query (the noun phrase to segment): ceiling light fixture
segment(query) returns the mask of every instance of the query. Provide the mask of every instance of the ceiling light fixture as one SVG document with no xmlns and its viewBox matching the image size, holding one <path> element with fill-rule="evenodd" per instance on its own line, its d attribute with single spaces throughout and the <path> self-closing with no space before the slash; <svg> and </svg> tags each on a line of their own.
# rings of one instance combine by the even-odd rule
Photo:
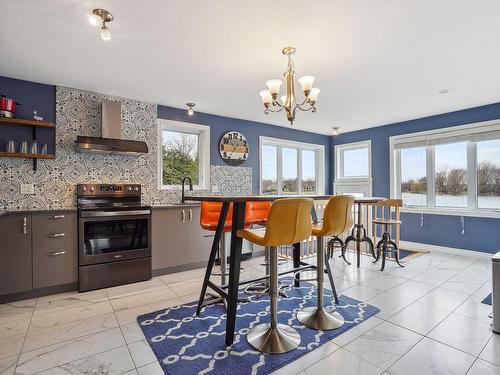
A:
<svg viewBox="0 0 500 375">
<path fill-rule="evenodd" d="M 448 89 L 441 89 L 443 90 L 439 90 L 439 94 L 446 94 L 450 92 L 450 90 Z"/>
<path fill-rule="evenodd" d="M 109 29 L 106 25 L 106 23 L 113 21 L 114 18 L 112 14 L 106 10 L 98 8 L 92 11 L 92 14 L 88 14 L 88 19 L 90 24 L 95 27 L 100 27 L 101 31 L 100 36 L 102 40 L 107 41 L 111 40 L 111 34 Z"/>
<path fill-rule="evenodd" d="M 185 104 L 189 107 L 187 111 L 188 115 L 192 116 L 194 113 L 193 107 L 194 108 L 196 104 L 194 103 L 187 103 Z"/>
<path fill-rule="evenodd" d="M 266 82 L 268 89 L 259 92 L 266 110 L 263 113 L 268 114 L 271 112 L 278 112 L 285 110 L 289 122 L 292 126 L 295 118 L 296 110 L 316 112 L 315 104 L 320 90 L 312 86 L 316 77 L 310 76 L 305 76 L 298 79 L 305 97 L 301 103 L 297 103 L 294 86 L 295 84 L 295 67 L 291 57 L 297 50 L 293 47 L 285 47 L 281 52 L 288 57 L 288 61 L 287 70 L 284 74 L 286 85 L 286 94 L 280 98 L 281 102 L 278 98 L 282 81 L 278 79 L 273 79 Z"/>
<path fill-rule="evenodd" d="M 340 127 L 333 127 L 332 130 L 332 134 L 334 137 L 339 135 L 340 133 Z"/>
</svg>

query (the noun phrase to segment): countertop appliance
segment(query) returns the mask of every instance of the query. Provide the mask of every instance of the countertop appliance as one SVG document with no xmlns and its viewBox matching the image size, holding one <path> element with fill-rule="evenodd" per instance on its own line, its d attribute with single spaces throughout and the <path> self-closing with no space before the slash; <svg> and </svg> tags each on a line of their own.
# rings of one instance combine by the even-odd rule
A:
<svg viewBox="0 0 500 375">
<path fill-rule="evenodd" d="M 20 105 L 20 103 L 16 103 L 15 100 L 7 98 L 6 95 L 1 95 L 0 100 L 0 117 L 6 117 L 13 118 L 16 110 L 16 105 Z"/>
<path fill-rule="evenodd" d="M 141 185 L 135 184 L 77 184 L 79 267 L 79 291 L 85 291 L 151 279 L 152 270 L 151 261 L 151 207 L 141 204 Z"/>
<path fill-rule="evenodd" d="M 492 328 L 495 333 L 500 334 L 500 251 L 492 257 L 492 301 L 493 317 Z"/>
</svg>

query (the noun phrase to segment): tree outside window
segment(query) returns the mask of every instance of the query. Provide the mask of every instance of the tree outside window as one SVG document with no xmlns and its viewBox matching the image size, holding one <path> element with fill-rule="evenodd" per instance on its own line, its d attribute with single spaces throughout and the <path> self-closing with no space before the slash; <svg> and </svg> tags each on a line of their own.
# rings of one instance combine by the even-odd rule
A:
<svg viewBox="0 0 500 375">
<path fill-rule="evenodd" d="M 163 130 L 163 137 L 162 153 L 163 173 L 162 177 L 163 185 L 180 185 L 183 178 L 187 176 L 191 178 L 193 185 L 198 185 L 200 172 L 199 169 L 199 138 L 198 134 L 193 134 Z"/>
</svg>

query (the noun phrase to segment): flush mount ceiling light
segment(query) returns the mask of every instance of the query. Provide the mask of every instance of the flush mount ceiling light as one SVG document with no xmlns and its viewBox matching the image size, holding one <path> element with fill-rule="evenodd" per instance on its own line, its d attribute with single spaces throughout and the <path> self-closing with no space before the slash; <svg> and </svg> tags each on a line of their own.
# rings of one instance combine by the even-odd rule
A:
<svg viewBox="0 0 500 375">
<path fill-rule="evenodd" d="M 295 67 L 291 57 L 297 50 L 293 47 L 285 47 L 281 52 L 288 57 L 288 63 L 287 70 L 284 74 L 286 85 L 286 94 L 279 99 L 278 98 L 282 81 L 278 79 L 273 79 L 266 82 L 268 89 L 260 92 L 265 109 L 264 113 L 267 114 L 271 112 L 279 112 L 283 110 L 286 112 L 287 118 L 292 126 L 295 118 L 296 110 L 316 112 L 315 104 L 320 90 L 317 88 L 313 88 L 313 83 L 315 79 L 313 76 L 305 76 L 298 79 L 305 97 L 305 99 L 300 103 L 297 102 L 294 88 L 295 82 Z"/>
<path fill-rule="evenodd" d="M 193 107 L 194 108 L 196 104 L 194 103 L 186 103 L 187 107 L 188 105 L 188 109 L 187 111 L 188 115 L 192 116 L 194 113 Z"/>
<path fill-rule="evenodd" d="M 340 127 L 333 127 L 332 130 L 332 135 L 334 136 L 338 136 L 340 133 Z"/>
<path fill-rule="evenodd" d="M 92 14 L 88 14 L 88 19 L 90 24 L 95 27 L 100 27 L 101 31 L 100 36 L 102 40 L 107 41 L 111 40 L 111 35 L 109 29 L 106 25 L 106 23 L 113 21 L 114 18 L 112 14 L 106 10 L 98 8 L 92 11 Z"/>
<path fill-rule="evenodd" d="M 439 90 L 438 93 L 441 94 L 446 94 L 450 92 L 450 90 L 448 89 L 441 89 L 443 90 Z"/>
</svg>

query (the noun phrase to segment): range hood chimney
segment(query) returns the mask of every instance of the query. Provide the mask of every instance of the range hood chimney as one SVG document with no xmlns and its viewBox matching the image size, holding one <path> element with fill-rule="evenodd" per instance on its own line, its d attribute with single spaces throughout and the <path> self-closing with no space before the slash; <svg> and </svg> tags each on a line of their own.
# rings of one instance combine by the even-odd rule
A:
<svg viewBox="0 0 500 375">
<path fill-rule="evenodd" d="M 103 100 L 102 103 L 102 137 L 98 137 L 78 136 L 76 142 L 79 149 L 86 152 L 109 153 L 127 154 L 148 153 L 148 148 L 146 143 L 141 141 L 125 140 L 121 139 L 121 103 L 117 101 Z"/>
</svg>

